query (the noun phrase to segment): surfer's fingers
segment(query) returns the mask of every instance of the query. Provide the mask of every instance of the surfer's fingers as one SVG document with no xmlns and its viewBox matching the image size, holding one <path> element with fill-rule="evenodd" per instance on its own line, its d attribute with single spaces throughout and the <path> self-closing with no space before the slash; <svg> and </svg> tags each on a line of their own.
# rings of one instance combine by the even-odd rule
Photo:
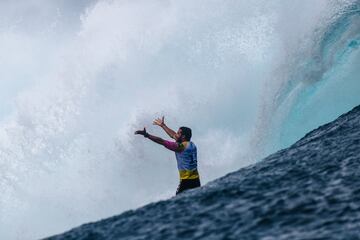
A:
<svg viewBox="0 0 360 240">
<path fill-rule="evenodd" d="M 159 125 L 161 122 L 160 118 L 158 118 L 154 120 L 153 123 L 155 125 Z"/>
</svg>

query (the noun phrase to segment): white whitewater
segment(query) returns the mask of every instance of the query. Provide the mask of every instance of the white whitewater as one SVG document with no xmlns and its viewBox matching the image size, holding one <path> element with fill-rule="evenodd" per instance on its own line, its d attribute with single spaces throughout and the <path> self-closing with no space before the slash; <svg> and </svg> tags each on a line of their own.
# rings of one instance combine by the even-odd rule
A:
<svg viewBox="0 0 360 240">
<path fill-rule="evenodd" d="M 281 1 L 198 1 L 86 1 L 49 3 L 45 1 L 10 4 L 6 2 L 0 4 L 2 19 L 0 26 L 1 77 L 0 84 L 0 191 L 0 239 L 31 239 L 53 235 L 85 222 L 98 220 L 147 203 L 172 196 L 178 183 L 174 154 L 133 134 L 134 130 L 146 126 L 149 132 L 165 137 L 162 132 L 151 124 L 154 118 L 165 115 L 168 125 L 174 128 L 184 125 L 193 128 L 193 139 L 199 150 L 199 167 L 203 183 L 254 162 L 266 154 L 290 144 L 311 129 L 350 109 L 359 103 L 359 53 L 358 49 L 359 31 L 359 16 L 349 14 L 358 1 L 317 1 L 316 5 L 310 0 L 285 3 Z M 350 24 L 333 30 L 347 13 Z"/>
</svg>

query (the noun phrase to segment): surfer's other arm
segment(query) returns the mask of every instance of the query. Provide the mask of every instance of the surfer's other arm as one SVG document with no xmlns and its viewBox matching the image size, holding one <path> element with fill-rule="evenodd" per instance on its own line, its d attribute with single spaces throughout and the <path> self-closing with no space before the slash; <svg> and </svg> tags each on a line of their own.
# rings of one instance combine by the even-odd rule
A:
<svg viewBox="0 0 360 240">
<path fill-rule="evenodd" d="M 141 130 L 135 131 L 135 134 L 143 135 L 144 137 L 149 139 L 156 143 L 161 144 L 159 145 L 164 145 L 165 140 L 159 137 L 152 135 L 148 133 L 147 132 L 145 126 L 143 130 Z"/>
<path fill-rule="evenodd" d="M 176 132 L 168 127 L 166 125 L 164 121 L 164 115 L 161 119 L 159 118 L 158 118 L 153 121 L 153 125 L 157 125 L 161 127 L 171 138 L 176 139 Z"/>
<path fill-rule="evenodd" d="M 141 130 L 135 131 L 135 134 L 142 135 L 146 138 L 147 138 L 158 144 L 162 145 L 168 149 L 175 152 L 181 152 L 183 151 L 185 147 L 182 143 L 180 144 L 176 142 L 173 142 L 167 141 L 159 137 L 147 133 L 145 126 L 143 130 Z M 175 134 L 177 134 L 176 132 Z"/>
</svg>

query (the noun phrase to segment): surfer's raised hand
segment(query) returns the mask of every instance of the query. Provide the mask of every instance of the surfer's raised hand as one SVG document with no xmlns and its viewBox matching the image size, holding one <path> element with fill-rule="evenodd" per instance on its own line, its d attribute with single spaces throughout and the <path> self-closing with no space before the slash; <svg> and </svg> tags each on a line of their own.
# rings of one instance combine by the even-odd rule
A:
<svg viewBox="0 0 360 240">
<path fill-rule="evenodd" d="M 133 134 L 138 135 L 136 134 L 140 135 L 144 135 L 142 136 L 147 137 L 150 135 L 146 132 L 146 130 L 145 126 L 143 130 L 139 130 L 135 131 L 135 133 Z"/>
<path fill-rule="evenodd" d="M 176 132 L 168 127 L 166 125 L 164 121 L 164 116 L 161 117 L 163 118 L 158 118 L 153 121 L 153 124 L 156 125 L 160 126 L 171 138 L 176 139 Z"/>
<path fill-rule="evenodd" d="M 158 118 L 153 121 L 153 125 L 157 125 L 161 127 L 163 127 L 165 125 L 164 120 L 164 115 L 161 119 L 159 118 Z"/>
</svg>

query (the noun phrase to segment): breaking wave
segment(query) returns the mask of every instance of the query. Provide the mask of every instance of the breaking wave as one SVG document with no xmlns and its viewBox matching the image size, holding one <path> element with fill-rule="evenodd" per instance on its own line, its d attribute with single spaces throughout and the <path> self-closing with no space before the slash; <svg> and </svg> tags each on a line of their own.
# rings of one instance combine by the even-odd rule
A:
<svg viewBox="0 0 360 240">
<path fill-rule="evenodd" d="M 79 4 L 76 8 L 44 2 L 38 5 L 17 6 L 21 16 L 15 20 L 9 17 L 12 11 L 8 5 L 2 7 L 4 20 L 0 28 L 0 44 L 3 81 L 0 83 L 3 106 L 1 111 L 0 136 L 0 237 L 8 239 L 42 237 L 60 232 L 75 225 L 113 215 L 122 211 L 173 195 L 177 185 L 177 173 L 173 155 L 159 147 L 133 135 L 133 131 L 144 126 L 152 133 L 166 137 L 160 130 L 150 124 L 154 118 L 163 115 L 171 128 L 187 125 L 193 129 L 193 139 L 199 150 L 199 167 L 203 183 L 254 162 L 269 153 L 289 145 L 310 130 L 359 104 L 360 22 L 359 1 L 318 1 L 316 7 L 311 0 L 298 3 L 258 1 L 250 3 L 235 1 L 222 2 L 214 1 L 102 1 Z M 27 14 L 29 9 L 48 10 L 51 14 Z"/>
</svg>

